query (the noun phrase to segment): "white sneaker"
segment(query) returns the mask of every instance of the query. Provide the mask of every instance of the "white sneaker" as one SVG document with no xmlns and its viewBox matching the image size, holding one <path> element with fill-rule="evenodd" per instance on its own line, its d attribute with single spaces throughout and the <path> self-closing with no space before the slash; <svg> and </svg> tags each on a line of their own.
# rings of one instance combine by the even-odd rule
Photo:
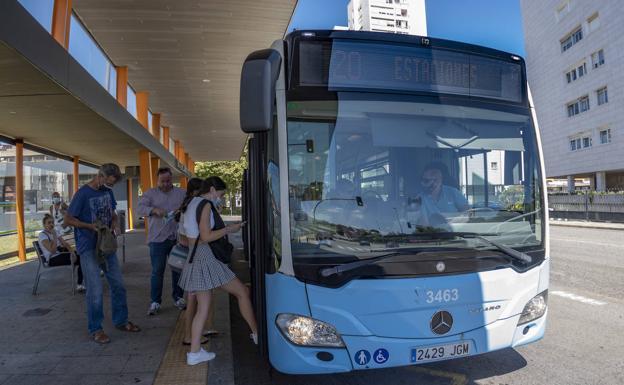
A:
<svg viewBox="0 0 624 385">
<path fill-rule="evenodd" d="M 212 352 L 208 352 L 206 351 L 202 348 L 197 352 L 188 352 L 187 355 L 187 364 L 190 365 L 194 365 L 209 361 L 215 358 L 216 354 Z"/>
<path fill-rule="evenodd" d="M 179 299 L 175 301 L 174 305 L 179 309 L 181 310 L 185 310 L 186 308 L 186 301 L 183 299 L 185 298 L 179 298 Z"/>
<path fill-rule="evenodd" d="M 252 334 L 251 332 L 250 337 L 253 341 L 254 344 L 257 345 L 258 345 L 258 338 L 257 334 L 253 333 Z"/>
<path fill-rule="evenodd" d="M 160 308 L 160 304 L 155 302 L 152 302 L 148 310 L 147 314 L 148 316 L 155 315 L 157 314 Z"/>
<path fill-rule="evenodd" d="M 86 291 L 86 287 L 82 284 L 78 284 L 76 287 L 76 291 L 79 292 L 84 292 Z"/>
</svg>

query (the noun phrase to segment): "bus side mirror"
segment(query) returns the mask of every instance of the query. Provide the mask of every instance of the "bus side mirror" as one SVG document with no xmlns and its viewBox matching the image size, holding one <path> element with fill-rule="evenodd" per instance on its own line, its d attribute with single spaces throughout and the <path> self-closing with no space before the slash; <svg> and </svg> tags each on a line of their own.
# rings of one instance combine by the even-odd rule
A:
<svg viewBox="0 0 624 385">
<path fill-rule="evenodd" d="M 276 50 L 270 49 L 266 49 L 252 52 L 246 59 L 243 65 L 241 77 L 240 92 L 240 122 L 242 131 L 246 133 L 265 132 L 271 129 L 273 123 L 273 119 L 276 83 L 279 73 L 281 61 L 281 56 Z"/>
</svg>

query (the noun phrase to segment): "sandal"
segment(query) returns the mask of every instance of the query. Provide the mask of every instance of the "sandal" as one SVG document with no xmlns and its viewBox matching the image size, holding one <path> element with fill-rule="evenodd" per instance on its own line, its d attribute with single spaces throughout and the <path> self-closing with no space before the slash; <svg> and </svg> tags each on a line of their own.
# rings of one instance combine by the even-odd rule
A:
<svg viewBox="0 0 624 385">
<path fill-rule="evenodd" d="M 202 333 L 203 336 L 205 337 L 209 337 L 218 335 L 220 333 L 216 330 L 212 330 L 213 329 L 209 330 L 204 330 Z"/>
<path fill-rule="evenodd" d="M 93 340 L 98 343 L 101 344 L 106 344 L 110 342 L 111 341 L 109 337 L 105 334 L 103 330 L 99 330 L 93 334 Z"/>
<path fill-rule="evenodd" d="M 209 339 L 207 338 L 200 342 L 201 345 L 205 344 L 209 342 Z M 182 341 L 182 345 L 189 346 L 192 344 L 190 342 Z"/>
<path fill-rule="evenodd" d="M 116 326 L 116 328 L 122 331 L 135 333 L 136 332 L 140 332 L 141 330 L 138 326 L 129 321 L 124 325 L 120 326 Z"/>
</svg>

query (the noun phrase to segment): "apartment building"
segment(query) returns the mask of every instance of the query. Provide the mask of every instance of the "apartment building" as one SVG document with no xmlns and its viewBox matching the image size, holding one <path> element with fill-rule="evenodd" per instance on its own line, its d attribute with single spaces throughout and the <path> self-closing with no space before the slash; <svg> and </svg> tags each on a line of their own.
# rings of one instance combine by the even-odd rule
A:
<svg viewBox="0 0 624 385">
<path fill-rule="evenodd" d="M 348 5 L 348 21 L 349 29 L 354 30 L 358 30 L 382 32 L 406 34 L 426 36 L 427 32 L 425 0 L 351 0 Z"/>
<path fill-rule="evenodd" d="M 521 0 L 525 38 L 528 81 L 536 108 L 545 156 L 546 177 L 567 179 L 569 191 L 574 189 L 575 179 L 589 178 L 591 188 L 600 191 L 624 188 L 624 106 L 622 92 L 624 85 L 624 23 L 624 8 L 619 0 L 596 0 L 592 1 L 570 0 Z"/>
</svg>

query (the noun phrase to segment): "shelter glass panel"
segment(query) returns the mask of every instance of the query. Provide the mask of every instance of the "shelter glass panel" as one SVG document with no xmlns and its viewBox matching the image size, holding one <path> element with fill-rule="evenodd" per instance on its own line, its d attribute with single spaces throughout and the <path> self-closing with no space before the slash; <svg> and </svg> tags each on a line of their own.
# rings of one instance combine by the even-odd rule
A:
<svg viewBox="0 0 624 385">
<path fill-rule="evenodd" d="M 83 67 L 97 81 L 115 97 L 116 92 L 110 92 L 116 88 L 116 77 L 115 68 L 109 59 L 77 17 L 73 13 L 71 18 L 69 48 L 69 52 Z M 115 81 L 113 83 L 113 76 Z"/>
<path fill-rule="evenodd" d="M 19 0 L 17 1 L 51 34 L 52 18 L 53 16 L 54 0 Z"/>
</svg>

